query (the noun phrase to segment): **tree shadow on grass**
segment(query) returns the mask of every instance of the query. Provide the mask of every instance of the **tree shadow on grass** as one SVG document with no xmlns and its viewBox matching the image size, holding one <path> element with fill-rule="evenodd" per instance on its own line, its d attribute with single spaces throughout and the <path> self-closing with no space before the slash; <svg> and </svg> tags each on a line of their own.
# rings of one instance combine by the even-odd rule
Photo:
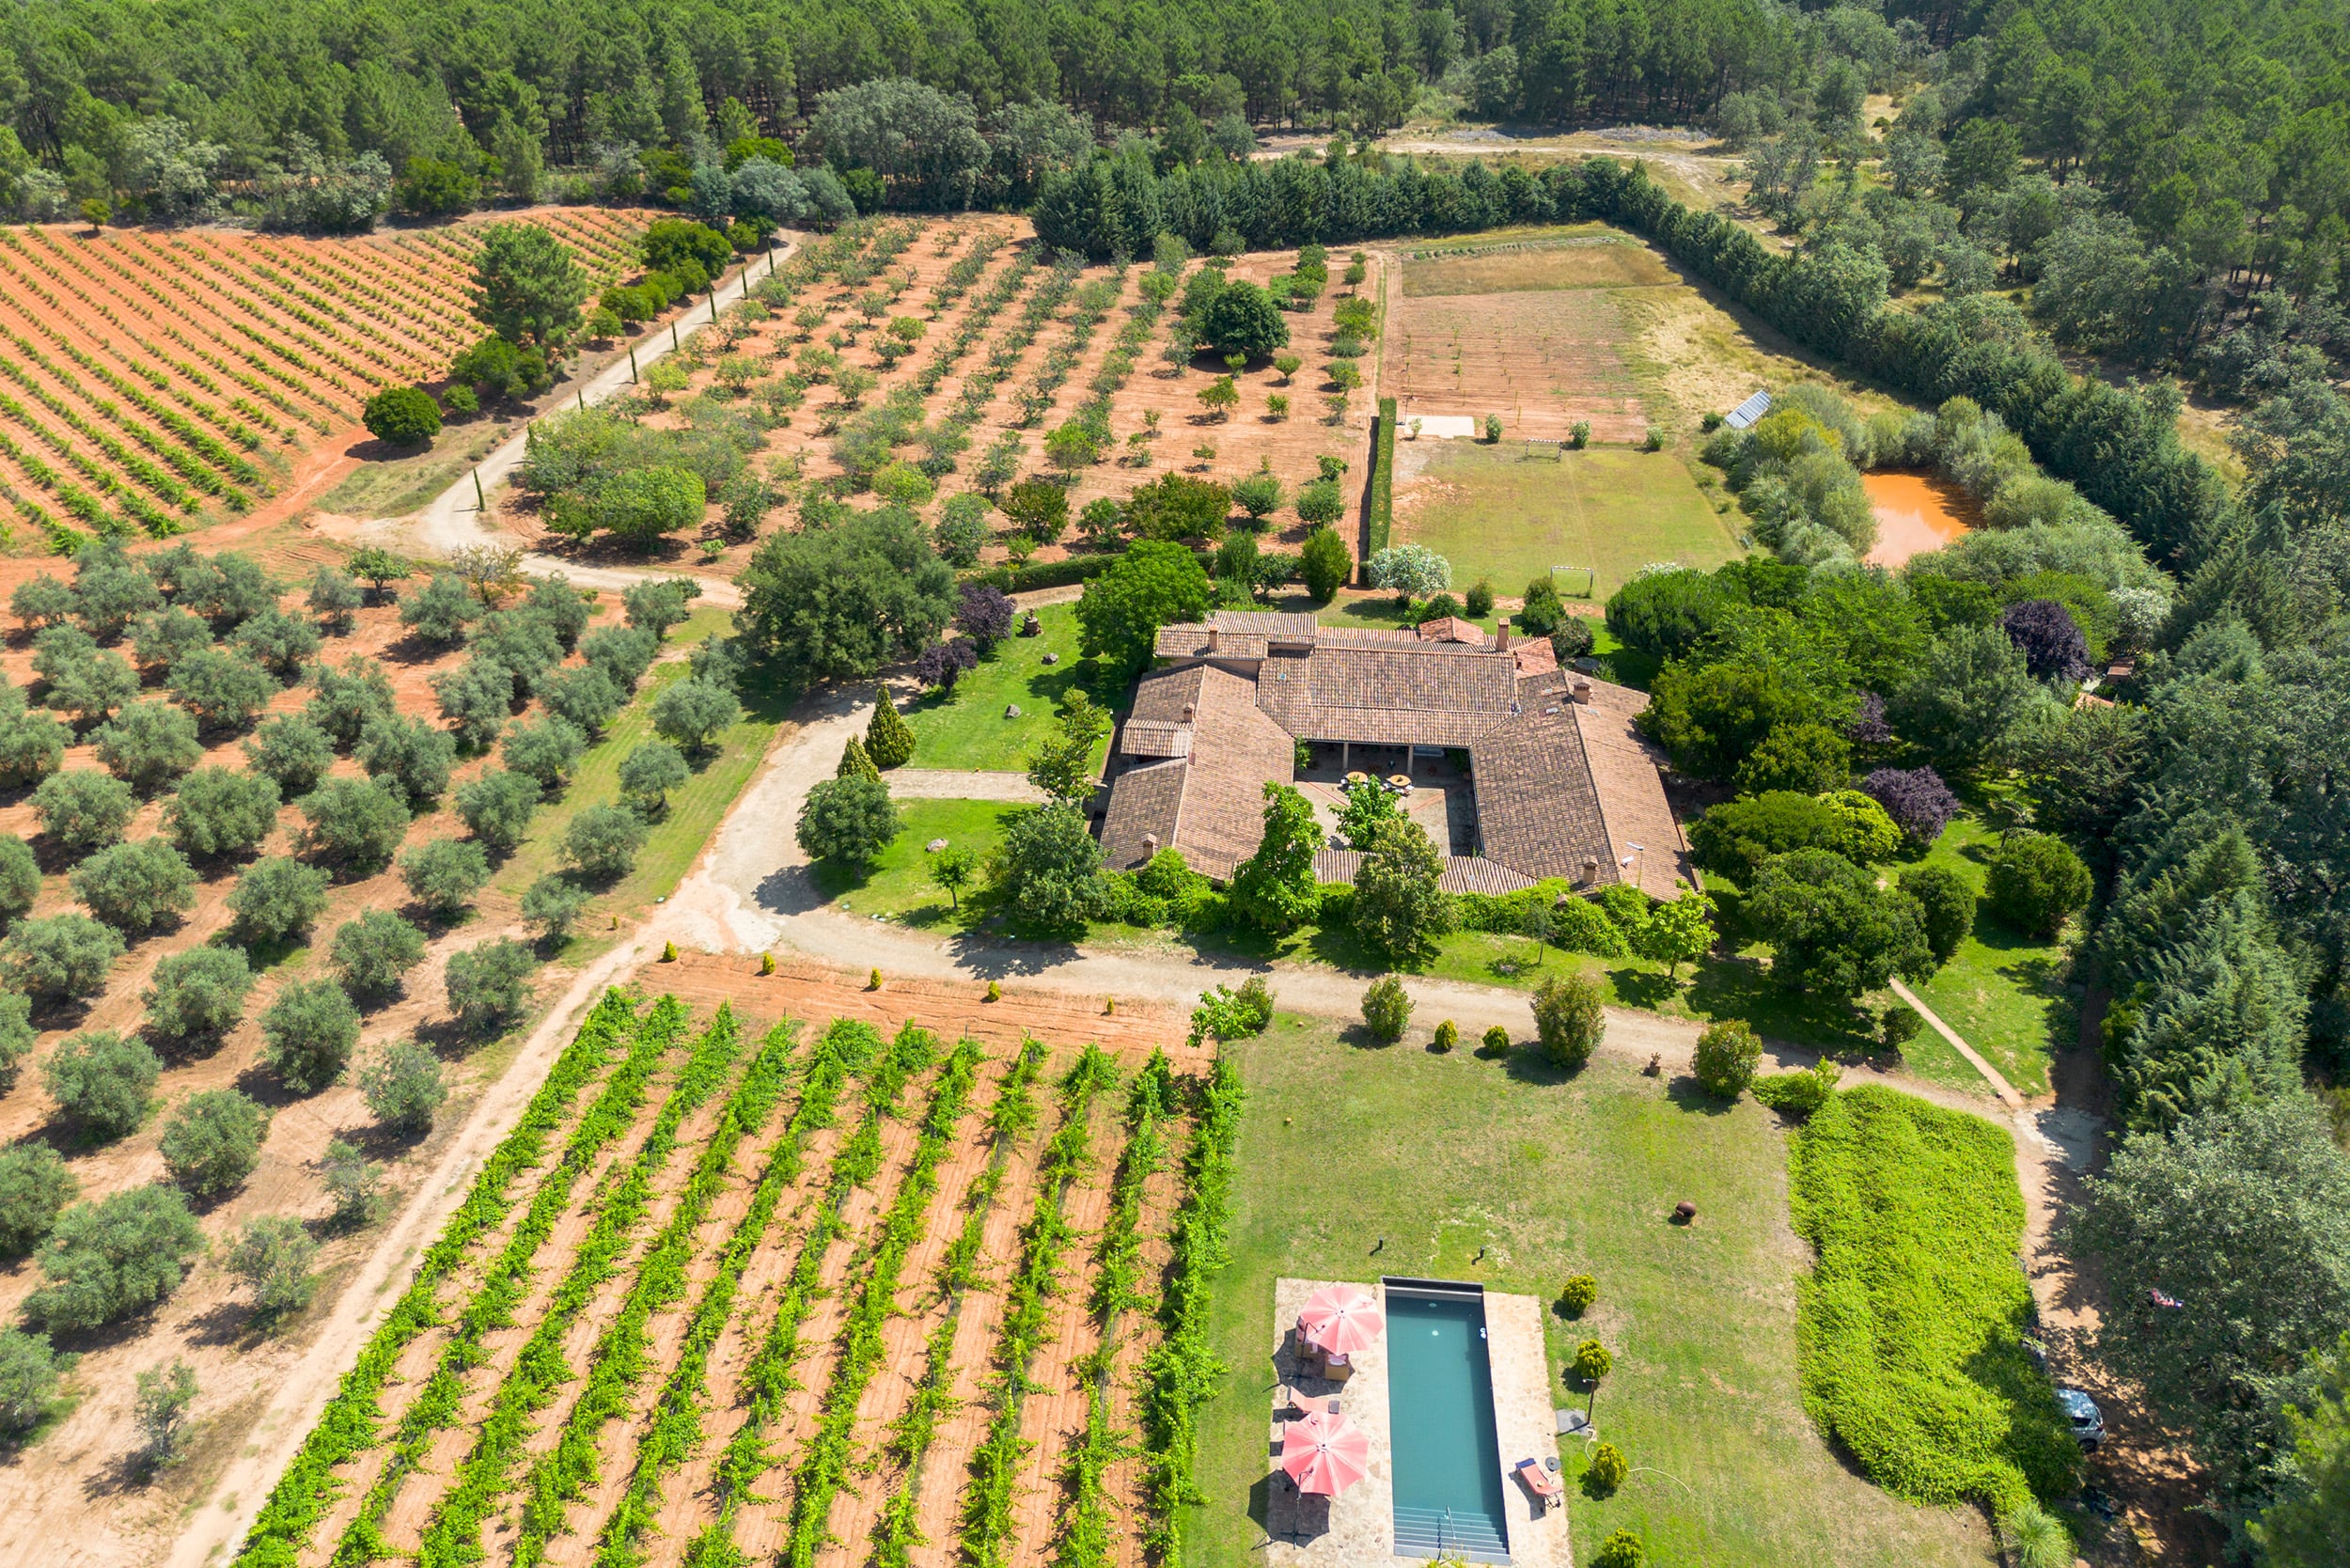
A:
<svg viewBox="0 0 2350 1568">
<path fill-rule="evenodd" d="M 1666 1085 L 1667 1100 L 1680 1109 L 1690 1114 L 1716 1117 L 1728 1115 L 1734 1109 L 1736 1102 L 1716 1097 L 1703 1089 L 1692 1075 L 1681 1074 L 1672 1077 Z"/>
<path fill-rule="evenodd" d="M 1862 1030 L 1862 1017 L 1847 1002 L 1793 994 L 1775 982 L 1759 960 L 1729 959 L 1702 964 L 1687 992 L 1691 1009 L 1708 1019 L 1744 1019 L 1767 1037 L 1839 1056 L 1875 1054 L 1879 1043 Z"/>
</svg>

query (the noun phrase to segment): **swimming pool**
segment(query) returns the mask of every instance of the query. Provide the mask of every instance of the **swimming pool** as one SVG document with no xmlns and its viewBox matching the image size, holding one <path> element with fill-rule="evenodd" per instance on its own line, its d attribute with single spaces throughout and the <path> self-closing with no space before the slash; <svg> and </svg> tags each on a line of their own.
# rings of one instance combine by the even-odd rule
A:
<svg viewBox="0 0 2350 1568">
<path fill-rule="evenodd" d="M 1488 1563 L 1509 1563 L 1505 1502 L 1481 1290 L 1474 1284 L 1386 1280 L 1390 1423 L 1396 1555 L 1432 1559 L 1443 1554 Z"/>
</svg>

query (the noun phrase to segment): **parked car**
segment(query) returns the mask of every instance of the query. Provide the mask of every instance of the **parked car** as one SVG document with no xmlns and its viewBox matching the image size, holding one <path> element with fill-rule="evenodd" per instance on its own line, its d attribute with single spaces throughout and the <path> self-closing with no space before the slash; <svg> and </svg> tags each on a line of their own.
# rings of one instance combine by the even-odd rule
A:
<svg viewBox="0 0 2350 1568">
<path fill-rule="evenodd" d="M 2056 1391 L 2056 1398 L 2073 1434 L 2085 1450 L 2095 1450 L 2105 1436 L 2105 1424 L 2099 1408 L 2089 1395 L 2078 1389 L 2060 1388 Z"/>
</svg>

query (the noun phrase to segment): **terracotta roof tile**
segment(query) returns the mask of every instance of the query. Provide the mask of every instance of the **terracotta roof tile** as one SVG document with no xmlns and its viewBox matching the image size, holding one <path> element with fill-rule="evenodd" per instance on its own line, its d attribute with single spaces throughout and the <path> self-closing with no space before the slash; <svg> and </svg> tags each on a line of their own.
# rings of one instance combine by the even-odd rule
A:
<svg viewBox="0 0 2350 1568">
<path fill-rule="evenodd" d="M 1533 886 L 1535 880 L 1481 856 L 1446 856 L 1439 885 L 1447 892 L 1509 893 Z M 1353 884 L 1356 880 L 1363 856 L 1360 851 L 1325 848 L 1315 853 L 1314 873 L 1317 883 Z"/>
<path fill-rule="evenodd" d="M 1614 858 L 1597 786 L 1590 772 L 1575 721 L 1555 702 L 1545 710 L 1532 710 L 1489 732 L 1469 746 L 1481 850 L 1487 856 L 1534 878 L 1556 877 L 1582 880 L 1591 867 L 1601 881 L 1612 881 Z"/>
</svg>

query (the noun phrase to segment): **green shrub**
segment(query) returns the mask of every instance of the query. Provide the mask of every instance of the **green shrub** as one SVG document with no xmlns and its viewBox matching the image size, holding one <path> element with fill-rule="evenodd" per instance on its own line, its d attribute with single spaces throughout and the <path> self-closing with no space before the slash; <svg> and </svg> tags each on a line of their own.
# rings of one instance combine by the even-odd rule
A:
<svg viewBox="0 0 2350 1568">
<path fill-rule="evenodd" d="M 184 1099 L 166 1122 L 158 1144 L 166 1168 L 177 1184 L 200 1200 L 219 1196 L 240 1186 L 257 1166 L 270 1119 L 268 1110 L 233 1088 L 195 1092 Z"/>
<path fill-rule="evenodd" d="M 308 822 L 303 842 L 310 852 L 361 873 L 379 870 L 391 859 L 411 820 L 404 790 L 393 780 L 329 778 L 297 804 Z"/>
<path fill-rule="evenodd" d="M 75 1198 L 80 1184 L 53 1148 L 38 1142 L 20 1142 L 0 1150 L 0 1255 L 14 1257 L 29 1252 L 50 1234 L 59 1215 Z"/>
<path fill-rule="evenodd" d="M 12 1328 L 0 1331 L 0 1433 L 19 1434 L 30 1431 L 48 1414 L 66 1369 L 44 1336 Z"/>
<path fill-rule="evenodd" d="M 1508 1030 L 1503 1026 L 1494 1025 L 1485 1030 L 1481 1040 L 1482 1049 L 1489 1054 L 1505 1054 L 1512 1047 Z"/>
<path fill-rule="evenodd" d="M 1459 1036 L 1457 1025 L 1448 1018 L 1438 1025 L 1432 1043 L 1434 1050 L 1439 1053 L 1449 1053 L 1457 1046 Z"/>
<path fill-rule="evenodd" d="M 337 745 L 353 745 L 370 720 L 393 713 L 396 706 L 390 684 L 380 665 L 354 655 L 334 669 L 321 663 L 310 672 L 315 693 L 304 709 L 304 715 Z"/>
<path fill-rule="evenodd" d="M 1901 873 L 1898 886 L 1917 900 L 1923 912 L 1923 926 L 1928 946 L 1937 964 L 1947 964 L 1955 954 L 1973 926 L 1977 896 L 1964 873 L 1947 865 L 1931 864 L 1909 868 Z"/>
<path fill-rule="evenodd" d="M 1373 1037 L 1383 1042 L 1391 1043 L 1400 1039 L 1407 1026 L 1414 1005 L 1401 981 L 1393 976 L 1384 976 L 1372 982 L 1363 995 L 1361 1005 L 1363 1022 Z"/>
<path fill-rule="evenodd" d="M 24 1301 L 26 1317 L 53 1331 L 86 1331 L 155 1304 L 178 1288 L 189 1262 L 203 1250 L 203 1234 L 181 1192 L 155 1184 L 126 1188 L 100 1200 L 77 1204 L 64 1211 L 38 1259 L 45 1282 Z"/>
<path fill-rule="evenodd" d="M 1603 1543 L 1593 1560 L 1593 1568 L 1645 1568 L 1648 1558 L 1642 1539 L 1628 1529 L 1619 1529 L 1609 1534 Z"/>
<path fill-rule="evenodd" d="M 1701 1089 L 1716 1098 L 1734 1100 L 1752 1084 L 1762 1046 L 1754 1029 L 1743 1021 L 1727 1019 L 1715 1021 L 1702 1031 L 1693 1050 L 1692 1074 Z"/>
<path fill-rule="evenodd" d="M 1595 1278 L 1587 1274 L 1578 1274 L 1568 1278 L 1562 1286 L 1559 1299 L 1560 1306 L 1569 1316 L 1579 1317 L 1595 1304 L 1599 1293 Z"/>
<path fill-rule="evenodd" d="M 1995 1519 L 1996 1531 L 2010 1568 L 2072 1568 L 2076 1560 L 2076 1545 L 2065 1523 L 2028 1495 L 1998 1513 Z"/>
<path fill-rule="evenodd" d="M 1897 1003 L 1887 1008 L 1880 1020 L 1880 1041 L 1885 1048 L 1896 1052 L 1903 1050 L 1910 1041 L 1917 1037 L 1922 1027 L 1922 1017 L 1914 1008 Z"/>
<path fill-rule="evenodd" d="M 456 751 L 454 737 L 423 720 L 394 715 L 368 721 L 352 751 L 371 778 L 399 785 L 412 812 L 428 807 L 447 789 Z"/>
<path fill-rule="evenodd" d="M 360 1018 L 345 991 L 332 980 L 287 985 L 264 1012 L 259 1025 L 265 1040 L 259 1058 L 297 1093 L 314 1093 L 331 1085 L 340 1075 L 359 1037 Z"/>
<path fill-rule="evenodd" d="M 222 1037 L 242 1019 L 244 1001 L 255 979 L 244 950 L 239 948 L 208 946 L 167 956 L 157 963 L 143 998 L 147 1011 L 144 1032 L 177 1045 Z"/>
<path fill-rule="evenodd" d="M 2055 1403 L 2051 1386 L 2019 1339 L 2033 1309 L 2029 1285 L 2015 1261 L 2027 1220 L 2010 1133 L 2000 1125 L 1879 1086 L 1863 1086 L 1827 1098 L 1790 1145 L 1790 1200 L 1794 1227 L 1818 1252 L 1813 1275 L 1798 1285 L 1798 1371 L 1807 1408 L 1880 1487 L 1920 1506 L 1949 1507 L 1973 1499 L 2008 1512 L 2030 1496 L 2066 1496 L 2076 1484 L 2080 1452 Z"/>
<path fill-rule="evenodd" d="M 1536 989 L 1531 1005 L 1539 1039 L 1546 1058 L 1555 1065 L 1572 1070 L 1582 1067 L 1605 1038 L 1606 1023 L 1601 992 L 1597 982 L 1580 975 L 1548 978 Z"/>
<path fill-rule="evenodd" d="M 1614 1444 L 1603 1441 L 1595 1445 L 1590 1453 L 1585 1473 L 1586 1489 L 1594 1497 L 1605 1497 L 1618 1491 L 1629 1478 L 1630 1466 L 1622 1450 Z"/>
<path fill-rule="evenodd" d="M 2091 873 L 2070 848 L 2053 836 L 2027 830 L 2011 833 L 2001 845 L 1986 877 L 1985 895 L 1994 912 L 2017 930 L 2044 940 L 2053 940 L 2070 916 L 2087 904 L 2092 889 Z"/>
<path fill-rule="evenodd" d="M 1815 1113 L 1832 1098 L 1841 1072 L 1835 1062 L 1824 1058 L 1810 1069 L 1764 1075 L 1754 1079 L 1750 1087 L 1757 1100 L 1771 1108 L 1792 1116 L 1808 1117 Z"/>
<path fill-rule="evenodd" d="M 368 399 L 363 409 L 363 424 L 373 436 L 393 446 L 421 446 L 439 434 L 442 422 L 439 408 L 431 394 L 417 385 L 386 386 Z"/>
</svg>

